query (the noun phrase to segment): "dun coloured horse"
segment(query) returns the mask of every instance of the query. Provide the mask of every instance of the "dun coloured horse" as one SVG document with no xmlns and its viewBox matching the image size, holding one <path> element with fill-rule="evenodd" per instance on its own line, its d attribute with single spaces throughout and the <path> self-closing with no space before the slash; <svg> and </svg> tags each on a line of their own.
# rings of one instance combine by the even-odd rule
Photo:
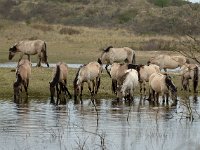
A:
<svg viewBox="0 0 200 150">
<path fill-rule="evenodd" d="M 129 70 L 125 71 L 125 75 L 124 75 L 125 77 L 123 78 L 125 78 L 123 82 L 121 90 L 122 96 L 123 97 L 126 99 L 127 97 L 129 101 L 130 100 L 133 100 L 133 94 L 134 90 L 138 85 L 138 72 L 134 69 L 127 69 Z"/>
<path fill-rule="evenodd" d="M 149 78 L 150 91 L 149 95 L 149 99 L 151 99 L 151 94 L 153 94 L 154 101 L 158 103 L 159 99 L 159 95 L 160 93 L 163 97 L 163 104 L 165 100 L 165 94 L 166 96 L 166 102 L 168 105 L 168 101 L 169 93 L 171 93 L 172 101 L 173 99 L 173 104 L 176 104 L 177 102 L 177 89 L 173 82 L 174 81 L 172 81 L 170 76 L 165 74 L 166 75 L 159 73 L 153 73 Z"/>
<path fill-rule="evenodd" d="M 109 72 L 108 71 L 108 66 L 113 64 L 115 62 L 119 62 L 117 63 L 123 62 L 135 64 L 135 51 L 130 48 L 126 47 L 120 48 L 114 48 L 111 46 L 107 47 L 109 48 L 104 49 L 103 54 L 102 52 L 101 58 L 100 58 L 103 64 L 106 64 L 106 67 L 105 67 L 108 74 L 111 76 Z"/>
<path fill-rule="evenodd" d="M 14 101 L 19 102 L 19 101 L 21 98 L 22 86 L 23 86 L 27 96 L 28 96 L 28 92 L 29 80 L 31 73 L 31 63 L 26 59 L 22 59 L 18 64 L 18 65 L 16 69 L 16 80 L 13 85 L 14 93 Z"/>
<path fill-rule="evenodd" d="M 158 74 L 160 71 L 160 70 L 159 66 L 152 64 L 148 65 L 150 66 L 144 65 L 138 65 L 137 68 L 139 78 L 140 88 L 140 94 L 143 94 L 146 96 L 146 82 L 149 82 L 149 78 L 151 75 L 152 74 L 157 72 Z M 143 89 L 143 93 L 142 92 Z"/>
<path fill-rule="evenodd" d="M 146 63 L 151 64 L 155 64 L 159 66 L 161 70 L 164 69 L 166 73 L 167 69 L 174 69 L 180 67 L 186 63 L 189 63 L 189 60 L 184 56 L 177 56 L 163 55 L 164 54 L 160 55 L 150 58 L 150 60 Z"/>
<path fill-rule="evenodd" d="M 116 95 L 119 90 L 120 92 L 120 89 L 124 79 L 123 78 L 126 73 L 127 70 L 130 69 L 134 69 L 138 66 L 136 65 L 124 63 L 123 64 L 119 63 L 113 63 L 111 66 L 110 73 L 112 81 L 112 90 Z"/>
<path fill-rule="evenodd" d="M 47 61 L 47 52 L 46 43 L 44 41 L 40 40 L 26 40 L 24 41 L 20 41 L 12 46 L 9 50 L 9 60 L 10 60 L 14 57 L 16 53 L 21 52 L 20 58 L 19 61 L 22 59 L 23 55 L 27 55 L 30 62 L 30 55 L 34 55 L 37 54 L 38 56 L 38 61 L 37 66 L 40 67 L 41 65 L 41 60 L 44 64 L 45 62 L 49 68 L 49 65 Z"/>
<path fill-rule="evenodd" d="M 187 90 L 191 91 L 190 89 L 189 82 L 190 78 L 193 82 L 193 87 L 194 93 L 197 93 L 198 82 L 199 78 L 199 70 L 198 65 L 194 64 L 186 64 L 182 66 L 181 69 L 181 79 L 182 77 L 181 81 L 183 89 L 187 91 Z"/>
<path fill-rule="evenodd" d="M 56 87 L 57 97 L 56 105 L 58 105 L 58 100 L 59 102 L 61 92 L 64 92 L 66 96 L 66 91 L 68 94 L 70 99 L 71 97 L 71 95 L 69 91 L 68 92 L 67 84 L 68 68 L 68 67 L 65 63 L 61 62 L 59 62 L 53 70 L 53 78 L 51 82 L 49 82 L 50 88 L 51 99 L 51 103 L 55 103 L 54 100 L 55 91 L 55 87 Z M 66 100 L 62 103 L 60 99 L 60 104 L 65 104 L 66 102 Z M 59 90 L 59 86 L 60 84 L 60 88 Z"/>
<path fill-rule="evenodd" d="M 75 103 L 77 103 L 77 96 L 79 96 L 81 101 L 82 104 L 82 94 L 84 83 L 85 82 L 87 82 L 89 91 L 90 91 L 92 97 L 96 94 L 97 94 L 100 84 L 100 77 L 102 70 L 102 63 L 98 58 L 98 62 L 91 62 L 87 64 L 80 67 L 77 72 L 73 83 L 74 85 L 74 93 Z M 92 85 L 91 87 L 91 83 L 92 81 Z"/>
</svg>

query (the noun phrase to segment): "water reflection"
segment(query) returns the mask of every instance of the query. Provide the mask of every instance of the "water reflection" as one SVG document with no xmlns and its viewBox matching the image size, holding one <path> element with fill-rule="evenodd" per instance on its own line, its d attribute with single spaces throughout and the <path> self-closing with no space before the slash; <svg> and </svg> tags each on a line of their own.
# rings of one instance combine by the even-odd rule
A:
<svg viewBox="0 0 200 150">
<path fill-rule="evenodd" d="M 136 97 L 132 103 L 121 101 L 117 104 L 115 100 L 95 99 L 93 104 L 90 99 L 84 100 L 82 105 L 80 104 L 75 105 L 73 101 L 69 101 L 66 105 L 61 105 L 57 106 L 50 104 L 50 100 L 42 100 L 30 98 L 27 103 L 13 103 L 12 100 L 1 100 L 0 103 L 0 131 L 0 149 L 12 150 L 15 149 L 46 149 L 50 150 L 59 149 L 63 150 L 66 149 L 112 149 L 153 149 L 157 150 L 164 149 L 198 149 L 200 145 L 198 143 L 200 136 L 198 132 L 200 129 L 200 121 L 197 113 L 200 113 L 198 97 L 189 97 L 190 106 L 193 111 L 194 122 L 192 122 L 186 119 L 180 119 L 189 112 L 183 104 L 184 99 L 179 97 L 179 101 L 177 107 L 172 107 L 169 105 L 152 105 L 147 101 Z M 98 125 L 97 124 L 97 111 L 99 116 Z M 189 147 L 187 144 L 193 144 Z"/>
</svg>

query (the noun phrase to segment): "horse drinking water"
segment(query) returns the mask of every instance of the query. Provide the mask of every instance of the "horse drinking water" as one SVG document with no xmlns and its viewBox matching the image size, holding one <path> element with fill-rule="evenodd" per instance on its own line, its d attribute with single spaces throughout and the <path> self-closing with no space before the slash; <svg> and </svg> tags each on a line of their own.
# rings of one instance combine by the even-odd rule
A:
<svg viewBox="0 0 200 150">
<path fill-rule="evenodd" d="M 114 48 L 111 46 L 107 47 L 109 48 L 104 49 L 103 53 L 101 54 L 101 58 L 100 58 L 103 64 L 106 64 L 106 70 L 109 75 L 110 76 L 111 76 L 108 70 L 108 66 L 113 64 L 115 62 L 119 62 L 117 63 L 123 62 L 135 64 L 135 51 L 130 48 L 126 47 L 120 48 Z"/>
<path fill-rule="evenodd" d="M 25 59 L 21 59 L 21 60 L 18 64 L 17 68 L 16 69 L 16 80 L 13 85 L 14 93 L 14 101 L 19 102 L 19 99 L 21 99 L 22 86 L 24 86 L 24 90 L 25 90 L 27 96 L 28 96 L 28 92 L 29 80 L 31 73 L 31 62 L 30 64 L 29 60 Z"/>
<path fill-rule="evenodd" d="M 40 40 L 27 40 L 23 41 L 20 41 L 12 46 L 9 50 L 9 60 L 10 60 L 14 57 L 16 53 L 21 52 L 20 58 L 19 61 L 22 59 L 23 55 L 27 55 L 28 57 L 29 62 L 30 60 L 30 55 L 34 55 L 37 54 L 38 56 L 38 61 L 37 66 L 40 67 L 41 65 L 41 61 L 45 63 L 49 68 L 49 65 L 47 61 L 47 52 L 46 43 L 44 41 Z"/>
<path fill-rule="evenodd" d="M 100 84 L 100 77 L 102 70 L 102 64 L 100 60 L 97 61 L 99 62 L 91 62 L 85 65 L 81 66 L 78 70 L 76 74 L 76 76 L 73 83 L 74 85 L 74 93 L 75 103 L 77 103 L 77 96 L 79 96 L 81 101 L 82 104 L 82 94 L 84 83 L 85 82 L 87 82 L 89 91 L 90 91 L 92 97 L 96 94 L 97 94 Z M 91 81 L 92 83 L 92 88 L 91 85 Z"/>
<path fill-rule="evenodd" d="M 63 103 L 60 99 L 60 103 L 57 102 L 59 101 L 61 92 L 64 92 L 66 96 L 66 91 L 68 94 L 70 99 L 71 97 L 71 95 L 69 91 L 68 92 L 67 84 L 68 68 L 68 67 L 65 63 L 61 62 L 59 62 L 53 70 L 53 78 L 51 82 L 49 82 L 50 87 L 51 99 L 51 103 L 55 103 L 54 100 L 55 91 L 55 87 L 56 87 L 57 97 L 56 105 L 61 104 L 66 104 L 66 99 L 64 98 L 65 101 Z M 60 88 L 59 90 L 59 86 L 60 84 Z"/>
</svg>

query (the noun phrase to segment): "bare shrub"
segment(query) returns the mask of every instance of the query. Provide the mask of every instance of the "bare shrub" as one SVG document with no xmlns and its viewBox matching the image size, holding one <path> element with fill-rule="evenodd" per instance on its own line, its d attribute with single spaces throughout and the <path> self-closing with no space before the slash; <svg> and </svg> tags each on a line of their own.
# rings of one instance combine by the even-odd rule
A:
<svg viewBox="0 0 200 150">
<path fill-rule="evenodd" d="M 77 30 L 70 27 L 64 27 L 60 29 L 59 33 L 62 34 L 66 34 L 71 35 L 76 34 L 80 34 L 80 31 Z"/>
</svg>

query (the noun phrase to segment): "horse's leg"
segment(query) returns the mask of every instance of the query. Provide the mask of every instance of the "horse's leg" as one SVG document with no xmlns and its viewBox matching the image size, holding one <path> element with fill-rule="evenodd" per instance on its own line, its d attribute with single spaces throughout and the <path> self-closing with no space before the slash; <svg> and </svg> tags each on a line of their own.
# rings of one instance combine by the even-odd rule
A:
<svg viewBox="0 0 200 150">
<path fill-rule="evenodd" d="M 57 97 L 56 105 L 58 105 L 59 98 L 60 92 L 58 85 L 57 83 L 56 85 Z"/>
<path fill-rule="evenodd" d="M 66 78 L 64 81 L 65 85 L 64 83 L 65 94 L 66 96 L 66 90 L 68 94 L 70 99 L 72 98 L 72 97 L 69 91 L 68 90 L 67 85 L 66 87 L 67 83 Z"/>
<path fill-rule="evenodd" d="M 82 82 L 81 86 L 80 97 L 81 104 L 83 104 L 82 97 L 83 86 L 84 84 Z"/>
<path fill-rule="evenodd" d="M 111 75 L 109 71 L 108 72 L 108 68 L 109 64 L 106 64 L 105 68 L 107 72 L 111 79 Z"/>
<path fill-rule="evenodd" d="M 38 60 L 37 67 L 40 67 L 41 65 L 41 54 L 38 54 Z"/>
<path fill-rule="evenodd" d="M 20 57 L 18 61 L 18 65 L 19 63 L 23 57 L 24 53 L 22 53 L 21 52 Z"/>
<path fill-rule="evenodd" d="M 23 85 L 26 93 L 26 95 L 28 95 L 27 86 L 27 82 L 23 81 Z"/>
<path fill-rule="evenodd" d="M 146 81 L 144 81 L 143 84 L 144 95 L 146 98 Z"/>
<path fill-rule="evenodd" d="M 167 71 L 167 69 L 165 68 L 163 68 L 166 73 Z"/>
<path fill-rule="evenodd" d="M 142 95 L 143 82 L 144 81 L 141 81 L 139 82 L 140 86 L 140 95 Z"/>
</svg>

